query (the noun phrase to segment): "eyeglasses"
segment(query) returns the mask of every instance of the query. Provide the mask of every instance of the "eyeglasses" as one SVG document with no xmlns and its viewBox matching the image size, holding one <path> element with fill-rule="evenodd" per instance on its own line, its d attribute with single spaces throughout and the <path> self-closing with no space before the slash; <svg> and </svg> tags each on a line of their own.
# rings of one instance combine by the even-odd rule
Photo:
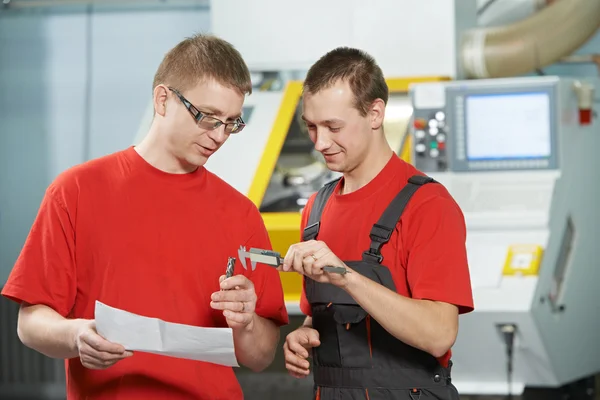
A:
<svg viewBox="0 0 600 400">
<path fill-rule="evenodd" d="M 169 87 L 168 89 L 172 91 L 180 100 L 193 117 L 199 127 L 209 130 L 213 130 L 218 128 L 222 125 L 225 125 L 225 132 L 229 134 L 234 133 L 238 133 L 242 131 L 246 125 L 241 117 L 232 122 L 227 123 L 213 117 L 205 115 L 201 112 L 175 89 Z"/>
</svg>

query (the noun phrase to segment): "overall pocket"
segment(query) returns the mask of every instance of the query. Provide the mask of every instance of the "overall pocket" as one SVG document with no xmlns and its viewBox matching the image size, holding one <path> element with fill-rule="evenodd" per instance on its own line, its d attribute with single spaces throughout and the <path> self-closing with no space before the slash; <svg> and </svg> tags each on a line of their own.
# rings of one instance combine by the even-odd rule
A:
<svg viewBox="0 0 600 400">
<path fill-rule="evenodd" d="M 334 318 L 339 341 L 341 366 L 351 368 L 370 368 L 373 366 L 372 361 L 372 348 L 370 328 L 370 317 L 367 312 L 358 306 L 348 305 L 334 305 Z"/>
</svg>

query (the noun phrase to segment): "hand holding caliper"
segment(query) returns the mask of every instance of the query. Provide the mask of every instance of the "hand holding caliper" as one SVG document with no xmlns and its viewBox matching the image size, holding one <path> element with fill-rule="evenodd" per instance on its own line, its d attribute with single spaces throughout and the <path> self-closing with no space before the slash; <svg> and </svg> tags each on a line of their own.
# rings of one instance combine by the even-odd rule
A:
<svg viewBox="0 0 600 400">
<path fill-rule="evenodd" d="M 239 258 L 244 268 L 247 268 L 246 259 L 250 259 L 252 270 L 256 268 L 256 263 L 260 263 L 278 268 L 278 269 L 283 266 L 283 259 L 280 253 L 268 250 L 252 248 L 247 252 L 242 245 L 238 251 Z M 345 268 L 330 266 L 326 266 L 322 269 L 327 272 L 342 274 L 343 275 L 350 271 Z"/>
</svg>

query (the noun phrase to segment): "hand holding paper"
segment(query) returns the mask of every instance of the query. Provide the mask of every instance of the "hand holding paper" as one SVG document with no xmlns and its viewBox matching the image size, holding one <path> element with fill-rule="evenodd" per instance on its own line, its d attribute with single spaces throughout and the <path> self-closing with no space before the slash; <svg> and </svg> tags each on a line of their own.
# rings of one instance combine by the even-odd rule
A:
<svg viewBox="0 0 600 400">
<path fill-rule="evenodd" d="M 231 328 L 206 328 L 166 322 L 156 318 L 149 318 L 111 307 L 97 301 L 95 311 L 96 328 L 99 334 L 108 340 L 122 345 L 128 350 L 145 352 L 175 357 L 214 363 L 227 366 L 239 366 L 236 359 L 232 332 Z"/>
<path fill-rule="evenodd" d="M 95 321 L 91 320 L 82 320 L 82 323 L 77 333 L 76 342 L 81 362 L 84 367 L 91 369 L 106 369 L 122 359 L 132 356 L 131 352 L 126 350 L 122 345 L 110 342 L 98 334 L 95 328 Z"/>
</svg>

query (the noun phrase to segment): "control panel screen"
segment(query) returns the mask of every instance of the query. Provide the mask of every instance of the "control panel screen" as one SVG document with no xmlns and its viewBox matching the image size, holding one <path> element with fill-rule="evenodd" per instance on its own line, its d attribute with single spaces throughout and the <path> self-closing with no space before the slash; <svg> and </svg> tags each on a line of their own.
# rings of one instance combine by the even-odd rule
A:
<svg viewBox="0 0 600 400">
<path fill-rule="evenodd" d="M 550 99 L 548 93 L 510 93 L 512 94 L 472 95 L 465 97 L 466 156 L 468 160 L 493 160 L 546 158 L 551 155 Z"/>
</svg>

